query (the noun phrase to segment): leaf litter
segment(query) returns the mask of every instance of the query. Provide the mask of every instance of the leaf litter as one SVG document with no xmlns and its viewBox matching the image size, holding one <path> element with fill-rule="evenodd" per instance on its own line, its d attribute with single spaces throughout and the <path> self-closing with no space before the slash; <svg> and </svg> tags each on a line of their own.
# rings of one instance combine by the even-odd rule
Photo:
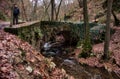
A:
<svg viewBox="0 0 120 79">
<path fill-rule="evenodd" d="M 0 79 L 63 79 L 67 78 L 70 79 L 74 79 L 74 78 L 66 73 L 64 69 L 57 68 L 54 62 L 53 62 L 49 59 L 48 59 L 43 56 L 38 52 L 28 43 L 20 39 L 16 36 L 5 32 L 2 30 L 0 30 Z"/>
</svg>

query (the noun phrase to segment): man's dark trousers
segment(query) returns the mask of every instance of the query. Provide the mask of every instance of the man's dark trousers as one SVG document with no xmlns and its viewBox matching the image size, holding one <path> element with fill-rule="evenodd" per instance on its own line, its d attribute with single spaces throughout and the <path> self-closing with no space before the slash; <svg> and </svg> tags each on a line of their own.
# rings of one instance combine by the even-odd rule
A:
<svg viewBox="0 0 120 79">
<path fill-rule="evenodd" d="M 13 24 L 15 24 L 13 25 L 18 24 L 18 15 L 14 15 L 13 18 Z"/>
</svg>

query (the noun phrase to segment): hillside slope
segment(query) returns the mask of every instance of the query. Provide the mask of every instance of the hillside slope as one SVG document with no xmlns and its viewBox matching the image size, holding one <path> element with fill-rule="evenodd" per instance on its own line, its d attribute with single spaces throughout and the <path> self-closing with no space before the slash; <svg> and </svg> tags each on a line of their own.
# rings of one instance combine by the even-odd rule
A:
<svg viewBox="0 0 120 79">
<path fill-rule="evenodd" d="M 25 41 L 19 39 L 19 38 L 15 36 L 5 32 L 1 30 L 0 31 L 0 79 L 62 79 L 68 77 L 70 78 L 68 79 L 75 79 L 67 75 L 64 69 L 60 69 L 56 68 L 56 65 L 49 59 L 45 58 L 38 52 L 26 42 L 23 42 Z"/>
</svg>

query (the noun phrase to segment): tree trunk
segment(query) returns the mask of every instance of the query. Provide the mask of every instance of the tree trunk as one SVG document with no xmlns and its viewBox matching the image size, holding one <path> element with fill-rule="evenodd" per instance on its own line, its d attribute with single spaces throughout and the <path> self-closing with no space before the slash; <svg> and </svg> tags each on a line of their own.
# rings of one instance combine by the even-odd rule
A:
<svg viewBox="0 0 120 79">
<path fill-rule="evenodd" d="M 44 12 L 42 18 L 46 19 L 45 18 L 47 15 L 48 19 L 47 17 L 48 21 L 50 21 L 50 17 L 51 18 L 48 11 L 49 7 L 51 4 L 51 2 L 47 5 L 45 1 L 43 0 L 43 2 L 45 9 L 44 7 Z"/>
<path fill-rule="evenodd" d="M 54 21 L 54 14 L 55 4 L 55 0 L 51 0 L 51 21 Z"/>
<path fill-rule="evenodd" d="M 103 59 L 104 59 L 108 60 L 109 58 L 109 49 L 110 35 L 110 28 L 111 16 L 112 4 L 113 0 L 109 0 L 107 3 L 108 7 L 107 5 L 107 14 L 106 18 L 107 18 L 106 26 L 106 30 L 105 39 L 104 50 L 104 54 Z"/>
<path fill-rule="evenodd" d="M 83 5 L 84 19 L 84 23 L 85 31 L 84 38 L 83 51 L 82 52 L 87 54 L 87 56 L 89 56 L 92 48 L 91 48 L 90 35 L 90 31 L 89 24 L 88 15 L 87 4 L 87 0 L 83 0 Z"/>
<path fill-rule="evenodd" d="M 11 14 L 10 23 L 10 27 L 14 26 L 13 25 L 13 8 L 14 0 L 10 0 L 11 2 Z"/>
<path fill-rule="evenodd" d="M 81 0 L 77 0 L 79 4 L 79 7 L 82 8 L 83 6 L 83 1 Z"/>
<path fill-rule="evenodd" d="M 21 0 L 23 11 L 25 20 L 28 21 L 26 12 L 23 0 Z"/>
<path fill-rule="evenodd" d="M 120 21 L 115 14 L 113 10 L 112 9 L 112 14 L 114 18 L 114 25 L 116 26 L 120 25 Z"/>
<path fill-rule="evenodd" d="M 58 6 L 58 9 L 56 13 L 56 20 L 58 20 L 59 13 L 61 4 L 63 0 L 60 0 L 60 2 Z"/>
<path fill-rule="evenodd" d="M 33 20 L 36 20 L 37 19 L 36 14 L 37 7 L 38 1 L 39 0 L 35 0 L 34 6 L 33 10 L 32 15 Z"/>
</svg>

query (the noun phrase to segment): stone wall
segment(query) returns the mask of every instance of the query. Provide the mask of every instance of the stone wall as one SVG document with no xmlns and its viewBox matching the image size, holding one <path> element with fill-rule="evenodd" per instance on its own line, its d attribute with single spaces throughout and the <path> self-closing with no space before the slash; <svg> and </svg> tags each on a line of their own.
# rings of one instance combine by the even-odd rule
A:
<svg viewBox="0 0 120 79">
<path fill-rule="evenodd" d="M 5 28 L 4 30 L 7 32 L 17 35 L 19 37 L 23 40 L 24 40 L 28 42 L 39 51 L 40 49 L 40 43 L 42 36 L 42 34 L 40 28 L 40 22 L 35 22 L 35 23 L 28 25 L 22 24 L 22 26 L 14 28 L 10 27 L 11 28 Z M 24 27 L 24 25 L 25 25 L 25 26 Z"/>
</svg>

